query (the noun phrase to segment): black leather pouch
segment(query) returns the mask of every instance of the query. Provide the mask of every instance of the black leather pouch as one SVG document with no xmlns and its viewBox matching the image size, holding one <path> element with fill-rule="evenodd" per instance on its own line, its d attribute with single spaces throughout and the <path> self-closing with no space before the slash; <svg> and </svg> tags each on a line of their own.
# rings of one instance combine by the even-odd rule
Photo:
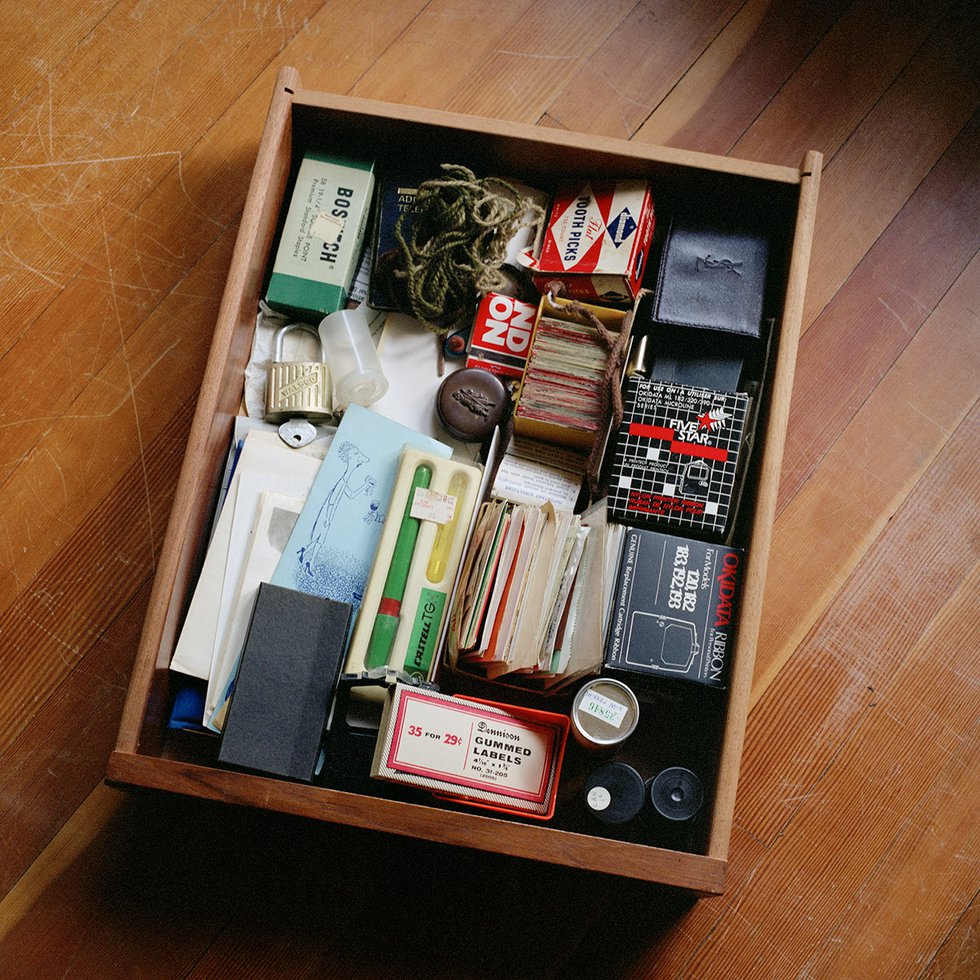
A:
<svg viewBox="0 0 980 980">
<path fill-rule="evenodd" d="M 655 293 L 653 319 L 662 323 L 719 331 L 759 339 L 761 332 L 769 251 L 768 236 L 746 224 L 740 226 L 719 224 L 718 219 L 705 216 L 677 214 L 673 219 L 665 241 Z"/>
<path fill-rule="evenodd" d="M 310 782 L 314 774 L 327 715 L 342 662 L 352 609 L 351 605 L 262 582 L 258 592 L 219 752 L 219 762 L 235 767 Z"/>
</svg>

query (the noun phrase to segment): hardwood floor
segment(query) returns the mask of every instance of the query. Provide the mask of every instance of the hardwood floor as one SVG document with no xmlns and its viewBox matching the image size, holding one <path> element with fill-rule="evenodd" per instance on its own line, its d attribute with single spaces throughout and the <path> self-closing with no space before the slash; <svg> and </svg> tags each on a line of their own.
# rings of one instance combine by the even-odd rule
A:
<svg viewBox="0 0 980 980">
<path fill-rule="evenodd" d="M 99 0 L 3 9 L 0 147 L 0 251 L 6 302 L 0 325 L 0 977 L 691 977 L 971 978 L 980 974 L 980 752 L 980 521 L 980 312 L 980 6 L 967 2 L 680 0 L 406 0 L 248 4 Z M 103 784 L 269 97 L 280 66 L 298 67 L 306 87 L 796 166 L 808 148 L 825 154 L 812 259 L 725 894 L 700 901 L 651 885 L 162 794 L 124 792 Z"/>
</svg>

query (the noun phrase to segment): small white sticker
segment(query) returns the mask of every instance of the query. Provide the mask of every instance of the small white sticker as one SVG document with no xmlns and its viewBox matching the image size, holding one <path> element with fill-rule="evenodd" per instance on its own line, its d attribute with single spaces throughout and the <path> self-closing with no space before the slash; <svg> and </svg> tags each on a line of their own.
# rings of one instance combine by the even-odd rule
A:
<svg viewBox="0 0 980 980">
<path fill-rule="evenodd" d="M 580 710 L 601 720 L 615 728 L 620 728 L 623 720 L 627 713 L 628 707 L 593 690 L 587 690 L 584 695 L 579 705 Z"/>
<path fill-rule="evenodd" d="M 439 524 L 447 524 L 453 519 L 457 497 L 437 492 L 421 487 L 415 489 L 410 515 L 416 519 L 429 521 Z"/>
<path fill-rule="evenodd" d="M 610 793 L 604 786 L 596 786 L 589 791 L 587 798 L 588 804 L 593 811 L 602 811 L 608 808 L 612 798 Z"/>
<path fill-rule="evenodd" d="M 321 238 L 326 244 L 336 244 L 342 236 L 345 226 L 345 220 L 321 211 L 311 223 L 310 230 L 311 237 Z"/>
</svg>

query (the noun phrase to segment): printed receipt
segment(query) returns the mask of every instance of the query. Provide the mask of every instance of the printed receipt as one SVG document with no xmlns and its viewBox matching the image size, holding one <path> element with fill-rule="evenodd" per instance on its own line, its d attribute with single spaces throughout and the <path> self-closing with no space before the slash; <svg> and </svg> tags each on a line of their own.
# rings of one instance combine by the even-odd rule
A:
<svg viewBox="0 0 980 980">
<path fill-rule="evenodd" d="M 542 463 L 505 454 L 497 471 L 493 488 L 493 496 L 521 503 L 533 503 L 540 504 L 551 501 L 557 510 L 572 510 L 577 500 L 581 486 L 581 476 L 554 468 Z"/>
</svg>

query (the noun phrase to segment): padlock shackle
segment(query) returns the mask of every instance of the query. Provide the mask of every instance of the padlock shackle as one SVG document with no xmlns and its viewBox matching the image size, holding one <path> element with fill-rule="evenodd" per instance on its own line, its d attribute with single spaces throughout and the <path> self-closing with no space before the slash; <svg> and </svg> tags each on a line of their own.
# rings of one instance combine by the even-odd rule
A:
<svg viewBox="0 0 980 980">
<path fill-rule="evenodd" d="M 274 362 L 283 362 L 283 342 L 286 334 L 291 331 L 296 330 L 301 330 L 307 332 L 315 338 L 320 352 L 320 360 L 324 361 L 324 354 L 323 345 L 319 334 L 317 328 L 312 325 L 300 322 L 296 322 L 286 324 L 278 329 L 275 335 Z"/>
</svg>

